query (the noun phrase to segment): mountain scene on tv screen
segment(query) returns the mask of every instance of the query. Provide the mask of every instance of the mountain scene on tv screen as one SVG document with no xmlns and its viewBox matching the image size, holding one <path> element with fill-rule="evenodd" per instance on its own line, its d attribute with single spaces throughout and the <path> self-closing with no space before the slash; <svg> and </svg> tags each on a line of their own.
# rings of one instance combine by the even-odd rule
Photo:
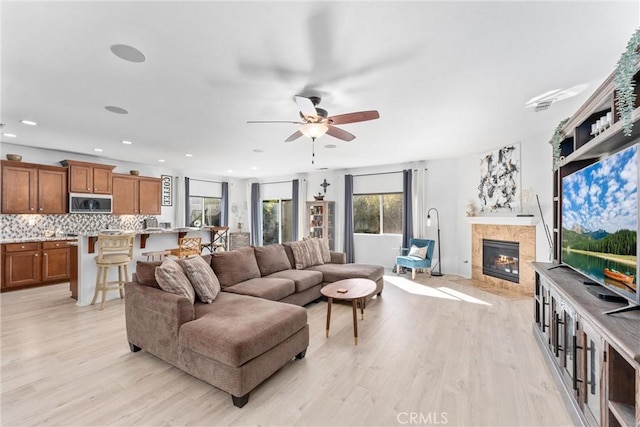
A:
<svg viewBox="0 0 640 427">
<path fill-rule="evenodd" d="M 588 167 L 563 178 L 562 231 L 562 255 L 563 261 L 599 282 L 614 286 L 631 293 L 636 292 L 638 209 L 637 185 L 638 181 L 638 146 L 634 145 Z"/>
</svg>

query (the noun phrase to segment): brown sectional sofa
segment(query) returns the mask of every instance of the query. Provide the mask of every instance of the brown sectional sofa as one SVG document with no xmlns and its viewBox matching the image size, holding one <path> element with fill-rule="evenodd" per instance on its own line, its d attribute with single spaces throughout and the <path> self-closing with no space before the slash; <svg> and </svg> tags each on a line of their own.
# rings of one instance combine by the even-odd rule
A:
<svg viewBox="0 0 640 427">
<path fill-rule="evenodd" d="M 235 406 L 242 407 L 247 403 L 250 391 L 294 358 L 303 359 L 310 339 L 306 311 L 302 306 L 321 298 L 320 289 L 324 284 L 345 278 L 362 277 L 374 280 L 378 286 L 374 295 L 381 295 L 383 284 L 383 267 L 363 264 L 345 264 L 345 254 L 331 252 L 329 263 L 298 269 L 290 246 L 285 245 L 260 246 L 202 256 L 209 262 L 220 283 L 222 290 L 211 304 L 206 304 L 197 300 L 193 304 L 188 298 L 161 290 L 153 274 L 160 262 L 138 262 L 133 281 L 125 285 L 126 331 L 131 350 L 135 352 L 141 349 L 214 386 L 231 394 Z"/>
</svg>

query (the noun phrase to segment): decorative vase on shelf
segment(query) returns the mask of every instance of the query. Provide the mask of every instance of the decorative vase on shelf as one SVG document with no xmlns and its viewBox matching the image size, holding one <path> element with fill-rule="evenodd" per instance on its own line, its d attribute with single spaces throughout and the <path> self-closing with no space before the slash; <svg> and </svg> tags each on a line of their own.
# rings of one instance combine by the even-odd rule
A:
<svg viewBox="0 0 640 427">
<path fill-rule="evenodd" d="M 313 196 L 316 201 L 322 201 L 324 199 L 324 195 L 320 193 L 317 194 L 319 195 L 315 195 Z"/>
</svg>

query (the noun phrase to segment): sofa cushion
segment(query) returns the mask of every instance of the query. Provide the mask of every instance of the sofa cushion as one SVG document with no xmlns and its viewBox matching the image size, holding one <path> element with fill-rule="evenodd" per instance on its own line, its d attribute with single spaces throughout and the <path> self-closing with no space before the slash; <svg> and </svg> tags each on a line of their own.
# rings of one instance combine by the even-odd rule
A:
<svg viewBox="0 0 640 427">
<path fill-rule="evenodd" d="M 240 249 L 224 252 L 215 252 L 211 254 L 211 265 L 220 282 L 221 287 L 224 288 L 254 278 L 259 278 L 261 275 L 255 256 L 253 247 L 245 247 Z"/>
<path fill-rule="evenodd" d="M 201 256 L 194 256 L 184 259 L 178 260 L 178 264 L 182 267 L 186 275 L 194 289 L 197 296 L 203 303 L 212 303 L 220 291 L 220 284 L 218 279 L 212 269 Z"/>
<path fill-rule="evenodd" d="M 262 276 L 267 276 L 273 273 L 292 268 L 284 248 L 280 243 L 261 247 L 255 247 L 254 250 L 257 263 Z"/>
<path fill-rule="evenodd" d="M 384 273 L 384 267 L 376 265 L 348 263 L 349 264 L 327 264 L 309 267 L 309 270 L 323 272 L 323 282 L 333 282 L 344 279 L 353 278 L 364 278 L 376 281 L 382 277 Z"/>
<path fill-rule="evenodd" d="M 159 289 L 161 289 L 156 279 L 155 274 L 156 267 L 160 266 L 162 263 L 162 261 L 137 261 L 135 273 L 136 277 L 136 281 L 140 284 L 153 287 Z"/>
<path fill-rule="evenodd" d="M 196 320 L 186 323 L 180 328 L 179 345 L 207 357 L 216 360 L 229 366 L 238 367 L 278 345 L 307 325 L 307 314 L 305 309 L 298 306 L 233 294 L 222 291 L 212 304 L 196 304 Z"/>
<path fill-rule="evenodd" d="M 302 270 L 297 270 L 289 269 L 287 270 L 283 270 L 269 275 L 268 278 L 279 278 L 292 280 L 295 284 L 295 292 L 298 293 L 313 287 L 323 282 L 323 275 L 320 271 Z"/>
<path fill-rule="evenodd" d="M 224 288 L 224 291 L 239 294 L 253 296 L 274 301 L 280 300 L 294 293 L 296 288 L 294 282 L 291 280 L 279 278 L 257 278 L 253 279 L 250 279 L 232 286 Z"/>
<path fill-rule="evenodd" d="M 161 289 L 167 292 L 186 297 L 193 303 L 195 300 L 195 292 L 189 280 L 185 274 L 182 268 L 175 260 L 168 258 L 163 261 L 162 264 L 155 269 L 155 277 Z"/>
</svg>

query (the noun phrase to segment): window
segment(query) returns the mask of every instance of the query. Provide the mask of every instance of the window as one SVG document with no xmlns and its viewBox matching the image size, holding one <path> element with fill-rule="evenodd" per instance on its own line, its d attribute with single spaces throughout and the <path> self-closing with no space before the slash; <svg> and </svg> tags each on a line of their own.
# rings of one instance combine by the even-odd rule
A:
<svg viewBox="0 0 640 427">
<path fill-rule="evenodd" d="M 354 229 L 354 233 L 377 234 L 402 234 L 402 193 L 387 193 L 383 194 L 375 194 L 353 195 Z"/>
<path fill-rule="evenodd" d="M 275 200 L 263 200 L 262 204 L 263 220 L 262 224 L 263 228 L 263 245 L 287 242 L 292 240 L 293 218 L 293 205 L 291 200 L 273 199 Z"/>
<path fill-rule="evenodd" d="M 221 226 L 221 198 L 205 197 L 189 196 L 189 211 L 188 226 L 194 227 L 209 226 Z"/>
</svg>

